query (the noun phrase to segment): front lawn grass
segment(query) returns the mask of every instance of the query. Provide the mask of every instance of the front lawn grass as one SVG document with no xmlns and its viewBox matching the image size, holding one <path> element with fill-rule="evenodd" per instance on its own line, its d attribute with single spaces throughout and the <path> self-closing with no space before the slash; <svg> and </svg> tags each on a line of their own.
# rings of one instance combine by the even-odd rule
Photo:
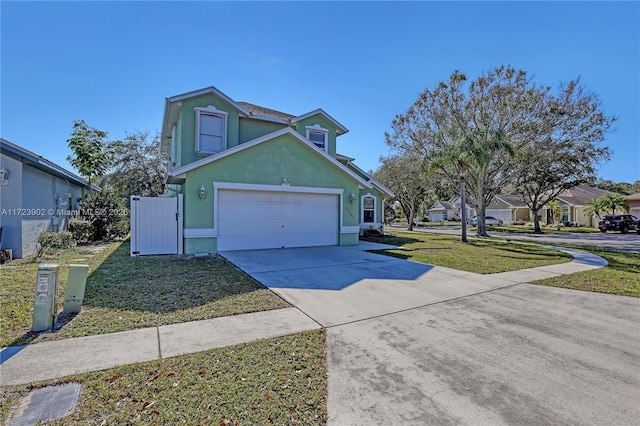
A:
<svg viewBox="0 0 640 426">
<path fill-rule="evenodd" d="M 10 408 L 15 407 L 19 398 L 31 390 L 49 385 L 73 382 L 82 383 L 82 388 L 75 413 L 51 424 L 58 425 L 108 424 L 173 425 L 179 424 L 198 425 L 319 425 L 326 424 L 327 371 L 324 346 L 325 336 L 323 329 L 270 339 L 161 360 L 119 367 L 99 372 L 89 373 L 46 382 L 0 389 L 0 422 L 6 422 Z"/>
<path fill-rule="evenodd" d="M 29 261 L 20 260 L 2 266 L 1 273 L 0 298 L 2 305 L 0 321 L 0 346 L 15 345 L 33 342 L 122 331 L 145 327 L 183 322 L 288 307 L 284 301 L 231 264 L 220 257 L 147 256 L 129 257 L 129 241 L 108 244 L 101 252 L 96 250 L 100 246 L 85 246 L 45 255 L 40 259 Z M 31 331 L 36 273 L 39 263 L 60 263 L 60 278 L 59 301 L 62 306 L 69 263 L 89 264 L 89 276 L 82 311 L 73 318 L 59 318 L 63 328 L 51 333 L 35 333 Z"/>
<path fill-rule="evenodd" d="M 609 265 L 602 268 L 555 277 L 533 282 L 533 284 L 596 292 L 627 296 L 640 297 L 640 254 L 600 248 L 581 246 L 571 246 L 577 249 L 593 253 L 606 259 Z"/>
<path fill-rule="evenodd" d="M 390 256 L 477 273 L 486 274 L 504 272 L 567 262 L 573 259 L 570 255 L 557 251 L 533 245 L 489 240 L 469 239 L 469 243 L 461 243 L 457 237 L 415 232 L 395 232 L 390 236 L 379 238 L 367 238 L 368 241 L 378 242 L 401 246 L 395 249 L 376 250 L 372 252 Z"/>
</svg>

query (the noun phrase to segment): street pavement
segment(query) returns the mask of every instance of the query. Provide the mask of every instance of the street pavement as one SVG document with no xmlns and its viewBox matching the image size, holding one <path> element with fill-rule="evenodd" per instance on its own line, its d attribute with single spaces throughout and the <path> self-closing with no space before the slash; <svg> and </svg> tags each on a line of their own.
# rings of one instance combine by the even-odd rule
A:
<svg viewBox="0 0 640 426">
<path fill-rule="evenodd" d="M 605 248 L 640 253 L 640 235 L 634 232 L 630 232 L 626 234 L 622 234 L 618 232 L 596 233 L 577 233 L 555 234 L 542 234 L 538 235 L 488 231 L 488 236 L 504 239 L 519 240 L 537 243 L 566 244 Z M 430 233 L 460 236 L 461 232 L 460 226 L 429 227 L 421 227 L 414 227 L 414 231 Z M 404 226 L 392 226 L 387 229 L 401 231 L 406 230 L 406 225 Z M 475 231 L 468 231 L 468 237 L 475 237 Z"/>
</svg>

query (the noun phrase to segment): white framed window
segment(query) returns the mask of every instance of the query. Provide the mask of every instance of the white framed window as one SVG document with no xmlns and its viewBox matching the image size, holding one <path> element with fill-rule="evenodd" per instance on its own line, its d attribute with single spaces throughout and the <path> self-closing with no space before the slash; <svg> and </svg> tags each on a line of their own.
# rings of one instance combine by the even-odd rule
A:
<svg viewBox="0 0 640 426">
<path fill-rule="evenodd" d="M 306 126 L 306 137 L 315 145 L 319 148 L 326 151 L 328 143 L 328 129 L 323 128 L 317 124 L 313 126 Z"/>
<path fill-rule="evenodd" d="M 377 223 L 376 219 L 376 204 L 377 198 L 371 194 L 367 194 L 361 197 L 361 223 Z"/>
<path fill-rule="evenodd" d="M 213 106 L 209 106 L 205 108 L 195 107 L 196 119 L 196 144 L 195 151 L 199 154 L 213 154 L 223 151 L 227 146 L 227 113 L 223 111 L 218 110 Z"/>
</svg>

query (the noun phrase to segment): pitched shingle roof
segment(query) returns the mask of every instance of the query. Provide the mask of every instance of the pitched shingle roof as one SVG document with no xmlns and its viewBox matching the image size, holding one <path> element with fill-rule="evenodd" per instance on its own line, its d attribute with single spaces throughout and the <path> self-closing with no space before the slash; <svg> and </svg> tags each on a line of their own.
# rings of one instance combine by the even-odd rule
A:
<svg viewBox="0 0 640 426">
<path fill-rule="evenodd" d="M 448 201 L 446 201 L 438 200 L 429 210 L 428 208 L 429 211 L 434 210 L 443 210 L 441 209 L 452 210 L 457 208 L 453 205 L 453 204 Z M 441 208 L 435 207 L 438 203 L 439 204 L 443 207 Z"/>
<path fill-rule="evenodd" d="M 571 189 L 563 191 L 557 198 L 568 203 L 576 206 L 580 206 L 584 205 L 591 200 L 602 196 L 608 194 L 613 194 L 613 192 L 594 187 L 580 185 Z"/>
<path fill-rule="evenodd" d="M 524 201 L 522 195 L 516 194 L 500 194 L 495 197 L 510 205 L 513 207 L 520 208 L 525 208 L 528 206 L 527 205 Z"/>
<path fill-rule="evenodd" d="M 279 111 L 264 107 L 253 104 L 246 102 L 236 102 L 250 112 L 251 115 L 256 116 L 265 116 L 282 120 L 289 122 L 296 115 L 293 115 Z"/>
</svg>

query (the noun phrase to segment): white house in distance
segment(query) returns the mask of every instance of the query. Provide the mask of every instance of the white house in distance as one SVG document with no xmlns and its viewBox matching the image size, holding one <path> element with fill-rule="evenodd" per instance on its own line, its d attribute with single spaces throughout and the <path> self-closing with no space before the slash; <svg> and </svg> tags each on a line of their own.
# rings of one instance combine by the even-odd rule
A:
<svg viewBox="0 0 640 426">
<path fill-rule="evenodd" d="M 447 201 L 438 200 L 429 210 L 428 208 L 429 221 L 434 222 L 438 222 L 452 220 L 460 220 L 462 212 L 461 207 L 460 197 L 453 197 Z M 469 218 L 476 214 L 475 209 L 468 205 L 466 205 L 467 211 L 467 218 Z"/>
</svg>

